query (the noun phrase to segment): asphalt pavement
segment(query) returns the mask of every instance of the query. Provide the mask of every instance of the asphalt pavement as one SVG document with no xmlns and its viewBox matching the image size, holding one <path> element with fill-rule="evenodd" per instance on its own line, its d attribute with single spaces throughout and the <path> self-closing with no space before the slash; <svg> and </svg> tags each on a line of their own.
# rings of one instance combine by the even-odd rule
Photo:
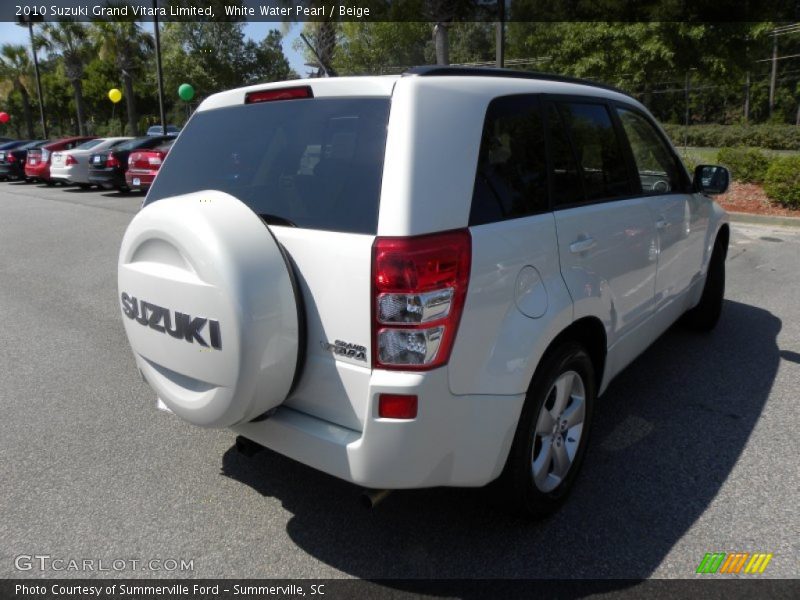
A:
<svg viewBox="0 0 800 600">
<path fill-rule="evenodd" d="M 110 573 L 40 570 L 38 563 L 19 571 L 19 556 L 48 555 L 50 560 L 128 560 L 127 567 L 110 574 L 127 577 L 180 576 L 196 577 L 519 578 L 691 578 L 706 552 L 766 552 L 774 555 L 762 577 L 797 577 L 800 572 L 800 435 L 800 229 L 735 223 L 727 265 L 727 298 L 719 328 L 708 336 L 673 328 L 613 382 L 598 404 L 588 456 L 572 498 L 558 514 L 537 524 L 512 518 L 496 508 L 487 490 L 437 489 L 396 492 L 371 512 L 361 507 L 357 488 L 268 451 L 248 459 L 236 452 L 233 432 L 195 428 L 155 408 L 154 393 L 141 381 L 124 335 L 116 294 L 116 263 L 120 240 L 143 196 L 0 182 L 0 544 L 0 577 L 85 577 Z M 192 561 L 192 570 L 166 570 L 179 560 Z M 168 564 L 143 567 L 154 558 Z"/>
</svg>

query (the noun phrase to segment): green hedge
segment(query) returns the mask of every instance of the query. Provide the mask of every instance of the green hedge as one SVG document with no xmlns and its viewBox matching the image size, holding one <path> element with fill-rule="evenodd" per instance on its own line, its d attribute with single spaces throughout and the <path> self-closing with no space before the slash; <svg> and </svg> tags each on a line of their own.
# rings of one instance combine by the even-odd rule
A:
<svg viewBox="0 0 800 600">
<path fill-rule="evenodd" d="M 764 182 L 764 190 L 771 199 L 788 207 L 800 209 L 800 156 L 786 156 L 776 158 L 772 160 L 767 170 Z"/>
<path fill-rule="evenodd" d="M 763 183 L 769 166 L 771 161 L 767 155 L 758 149 L 750 148 L 721 148 L 717 155 L 717 162 L 730 170 L 734 180 L 749 183 Z"/>
<path fill-rule="evenodd" d="M 703 147 L 743 147 L 747 146 L 777 150 L 800 150 L 800 127 L 782 124 L 730 125 L 692 125 L 687 128 L 681 125 L 667 124 L 663 127 L 676 146 L 683 146 L 685 134 L 688 146 Z"/>
</svg>

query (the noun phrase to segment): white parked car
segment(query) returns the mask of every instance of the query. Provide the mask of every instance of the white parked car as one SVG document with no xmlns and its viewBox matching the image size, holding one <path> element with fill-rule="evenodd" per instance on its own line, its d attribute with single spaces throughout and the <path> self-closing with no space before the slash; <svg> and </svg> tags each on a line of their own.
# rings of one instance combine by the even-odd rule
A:
<svg viewBox="0 0 800 600">
<path fill-rule="evenodd" d="M 57 182 L 78 184 L 81 188 L 89 188 L 91 185 L 88 178 L 89 158 L 91 154 L 110 149 L 133 138 L 129 137 L 110 137 L 89 140 L 70 150 L 57 152 L 53 154 L 50 170 L 50 178 Z"/>
<path fill-rule="evenodd" d="M 136 363 L 164 406 L 186 421 L 204 427 L 231 428 L 250 441 L 355 484 L 378 490 L 435 486 L 482 486 L 498 478 L 507 504 L 531 515 L 549 514 L 562 502 L 573 483 L 586 449 L 596 400 L 612 379 L 680 317 L 701 331 L 714 327 L 722 309 L 729 228 L 725 212 L 708 196 L 726 190 L 730 173 L 722 167 L 700 165 L 692 180 L 660 127 L 641 103 L 613 89 L 578 80 L 508 71 L 427 67 L 414 69 L 401 76 L 319 79 L 266 84 L 219 93 L 205 100 L 182 132 L 122 242 L 118 267 L 120 309 Z"/>
</svg>

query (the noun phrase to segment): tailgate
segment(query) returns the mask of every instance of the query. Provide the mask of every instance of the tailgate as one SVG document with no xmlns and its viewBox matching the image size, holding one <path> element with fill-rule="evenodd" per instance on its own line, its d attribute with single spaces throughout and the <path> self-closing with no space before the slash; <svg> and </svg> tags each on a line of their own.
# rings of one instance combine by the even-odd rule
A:
<svg viewBox="0 0 800 600">
<path fill-rule="evenodd" d="M 390 102 L 388 97 L 353 97 L 306 98 L 230 106 L 196 113 L 174 144 L 148 194 L 146 204 L 195 191 L 218 190 L 234 196 L 262 218 L 284 248 L 296 276 L 305 315 L 305 363 L 285 404 L 291 408 L 354 430 L 361 430 L 366 414 L 371 367 L 371 248 L 376 235 L 387 126 Z"/>
<path fill-rule="evenodd" d="M 303 298 L 306 330 L 305 361 L 294 391 L 284 405 L 355 430 L 361 430 L 367 407 L 371 357 L 371 249 L 374 236 L 272 226 L 271 230 L 288 253 Z"/>
</svg>

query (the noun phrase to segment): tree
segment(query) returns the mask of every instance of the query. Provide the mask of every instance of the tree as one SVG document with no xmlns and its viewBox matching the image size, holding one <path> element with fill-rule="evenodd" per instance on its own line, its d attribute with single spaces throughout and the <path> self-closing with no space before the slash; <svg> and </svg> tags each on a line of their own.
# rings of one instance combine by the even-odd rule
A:
<svg viewBox="0 0 800 600">
<path fill-rule="evenodd" d="M 128 120 L 128 127 L 130 135 L 138 135 L 138 119 L 134 89 L 134 76 L 141 65 L 151 52 L 154 44 L 151 36 L 142 30 L 137 23 L 130 21 L 97 21 L 92 24 L 92 35 L 99 48 L 99 54 L 102 59 L 112 61 L 122 77 Z"/>
<path fill-rule="evenodd" d="M 429 20 L 435 23 L 432 30 L 435 53 L 435 60 L 437 65 L 450 65 L 450 29 L 455 22 L 480 21 L 486 7 L 473 0 L 424 0 L 424 10 Z"/>
<path fill-rule="evenodd" d="M 727 23 L 659 22 L 620 23 L 606 22 L 556 22 L 538 23 L 514 21 L 508 24 L 508 56 L 529 61 L 538 70 L 592 79 L 614 85 L 641 99 L 660 119 L 682 122 L 685 118 L 687 82 L 689 90 L 690 121 L 699 122 L 733 120 L 743 112 L 745 75 L 753 70 L 751 117 L 762 114 L 760 95 L 761 83 L 768 75 L 756 76 L 755 71 L 764 69 L 769 63 L 756 62 L 769 56 L 768 38 L 765 34 L 773 25 L 766 23 Z M 785 53 L 790 54 L 794 51 L 787 45 Z"/>
<path fill-rule="evenodd" d="M 27 50 L 23 45 L 4 44 L 0 49 L 0 78 L 10 86 L 11 90 L 19 95 L 22 103 L 23 111 L 28 138 L 34 138 L 32 112 L 28 87 L 31 81 L 32 63 Z"/>
<path fill-rule="evenodd" d="M 282 34 L 276 30 L 270 30 L 264 39 L 255 46 L 255 65 L 251 72 L 257 81 L 278 81 L 298 78 L 298 74 L 292 70 L 282 48 Z"/>
<path fill-rule="evenodd" d="M 282 50 L 280 32 L 271 30 L 260 43 L 245 39 L 243 22 L 172 22 L 166 24 L 162 38 L 165 85 L 168 90 L 177 90 L 181 83 L 188 82 L 192 84 L 200 97 L 231 88 L 266 81 L 274 81 L 290 78 L 294 75 Z"/>
<path fill-rule="evenodd" d="M 430 35 L 430 23 L 404 21 L 400 22 L 342 22 L 335 63 L 337 70 L 343 74 L 377 74 L 401 72 L 409 67 L 436 62 L 434 43 Z M 450 60 L 456 63 L 485 62 L 492 57 L 494 50 L 494 24 L 481 22 L 457 22 L 452 24 L 448 35 Z"/>
<path fill-rule="evenodd" d="M 327 20 L 323 21 L 311 21 L 304 23 L 303 34 L 313 48 L 313 52 L 304 45 L 304 54 L 308 63 L 313 64 L 320 64 L 316 72 L 316 77 L 322 77 L 327 71 L 330 75 L 335 61 L 340 25 L 333 21 Z"/>
<path fill-rule="evenodd" d="M 91 41 L 87 27 L 81 23 L 69 21 L 62 21 L 57 23 L 48 23 L 43 26 L 41 35 L 37 41 L 50 52 L 59 55 L 62 60 L 65 74 L 73 90 L 77 122 L 78 135 L 85 135 L 85 105 L 83 95 L 82 82 L 84 74 L 84 66 L 92 54 L 95 46 Z"/>
<path fill-rule="evenodd" d="M 428 23 L 418 22 L 362 22 L 342 22 L 340 40 L 334 63 L 337 71 L 342 74 L 379 74 L 399 72 L 408 67 L 427 63 L 426 51 L 430 43 L 430 28 Z"/>
</svg>

